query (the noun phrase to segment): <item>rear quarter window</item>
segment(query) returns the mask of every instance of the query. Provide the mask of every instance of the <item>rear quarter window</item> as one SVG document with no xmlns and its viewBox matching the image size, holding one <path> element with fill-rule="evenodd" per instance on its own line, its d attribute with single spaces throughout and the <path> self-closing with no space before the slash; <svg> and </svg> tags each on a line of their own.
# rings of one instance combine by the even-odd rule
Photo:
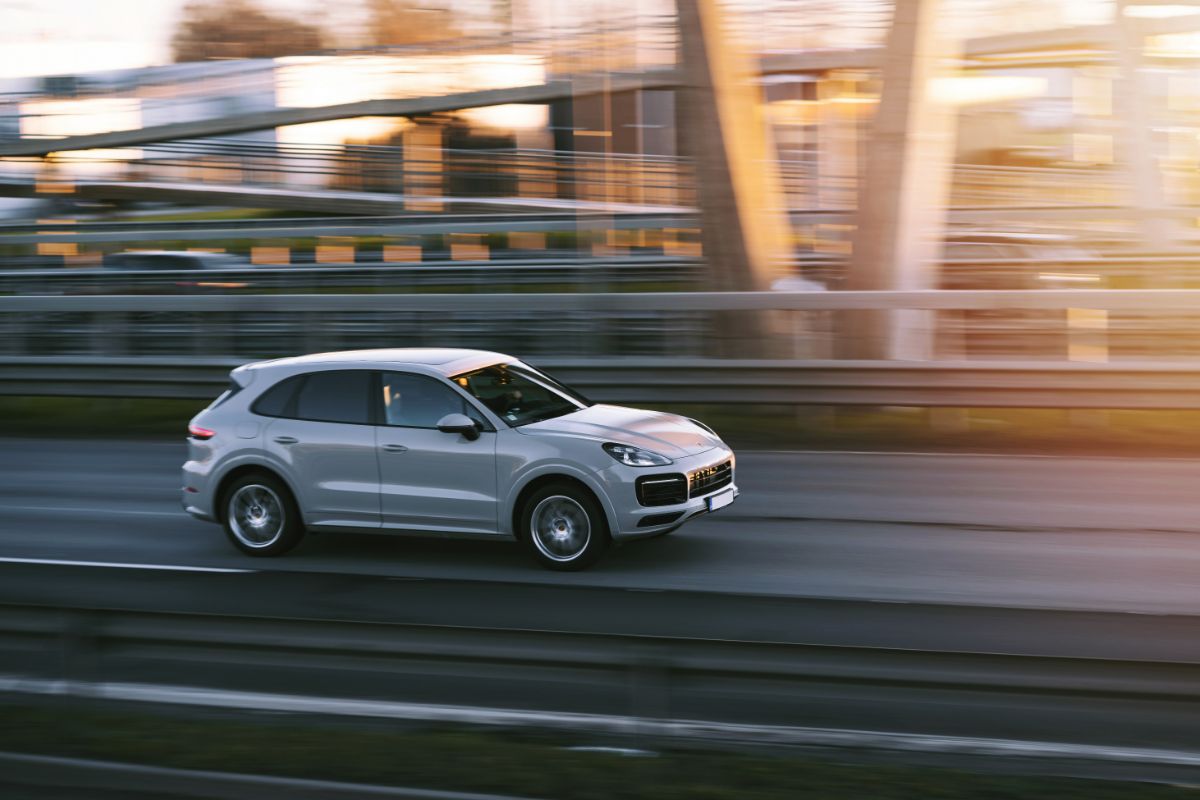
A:
<svg viewBox="0 0 1200 800">
<path fill-rule="evenodd" d="M 213 402 L 209 404 L 208 409 L 213 409 L 223 404 L 243 389 L 241 386 L 231 379 L 227 387 Z"/>
<path fill-rule="evenodd" d="M 296 392 L 304 375 L 290 377 L 281 381 L 265 391 L 251 406 L 251 411 L 259 415 L 276 417 L 291 416 L 290 412 Z"/>
</svg>

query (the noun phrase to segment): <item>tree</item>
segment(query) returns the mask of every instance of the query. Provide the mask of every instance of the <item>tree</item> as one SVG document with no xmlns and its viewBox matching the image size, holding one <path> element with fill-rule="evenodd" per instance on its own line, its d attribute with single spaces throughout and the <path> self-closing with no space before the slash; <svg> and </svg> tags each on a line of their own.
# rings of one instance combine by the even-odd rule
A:
<svg viewBox="0 0 1200 800">
<path fill-rule="evenodd" d="M 325 46 L 321 28 L 266 11 L 249 0 L 193 0 L 184 7 L 181 19 L 172 39 L 173 58 L 177 62 L 194 61 L 210 59 L 266 58 L 316 51 Z"/>
<path fill-rule="evenodd" d="M 459 35 L 451 13 L 447 8 L 425 7 L 415 5 L 409 0 L 365 0 L 365 9 L 367 13 L 367 43 L 376 46 L 401 45 L 450 40 Z"/>
</svg>

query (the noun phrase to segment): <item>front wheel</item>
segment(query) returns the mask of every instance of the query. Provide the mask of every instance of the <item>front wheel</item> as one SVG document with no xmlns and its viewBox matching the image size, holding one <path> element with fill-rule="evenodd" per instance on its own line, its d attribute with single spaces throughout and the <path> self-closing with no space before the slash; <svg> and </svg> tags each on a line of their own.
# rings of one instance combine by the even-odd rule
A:
<svg viewBox="0 0 1200 800">
<path fill-rule="evenodd" d="M 520 534 L 539 562 L 549 569 L 566 571 L 581 570 L 595 563 L 603 554 L 609 543 L 609 533 L 606 519 L 596 500 L 585 490 L 570 484 L 551 484 L 535 492 L 525 504 L 521 516 Z"/>
<path fill-rule="evenodd" d="M 234 546 L 244 553 L 255 556 L 275 556 L 284 554 L 296 546 L 303 536 L 304 530 L 297 507 L 288 488 L 272 476 L 262 472 L 238 478 L 225 492 L 223 506 L 223 520 L 225 532 Z"/>
</svg>

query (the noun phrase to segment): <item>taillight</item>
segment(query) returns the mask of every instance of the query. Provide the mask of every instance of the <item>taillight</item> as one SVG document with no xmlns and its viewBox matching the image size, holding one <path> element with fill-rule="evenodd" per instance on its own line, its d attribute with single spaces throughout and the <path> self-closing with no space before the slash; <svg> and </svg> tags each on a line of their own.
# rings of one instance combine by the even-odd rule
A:
<svg viewBox="0 0 1200 800">
<path fill-rule="evenodd" d="M 210 439 L 215 435 L 215 431 L 210 430 L 194 424 L 190 424 L 188 430 L 190 437 L 199 440 L 206 440 Z"/>
</svg>

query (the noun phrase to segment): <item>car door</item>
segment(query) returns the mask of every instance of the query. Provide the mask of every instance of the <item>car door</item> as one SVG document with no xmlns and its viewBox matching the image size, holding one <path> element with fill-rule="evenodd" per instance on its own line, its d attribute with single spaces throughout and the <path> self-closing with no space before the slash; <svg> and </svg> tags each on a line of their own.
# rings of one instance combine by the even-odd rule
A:
<svg viewBox="0 0 1200 800">
<path fill-rule="evenodd" d="M 313 525 L 366 528 L 378 528 L 380 524 L 379 486 L 380 482 L 375 436 L 371 415 L 373 372 L 366 370 L 330 370 L 310 373 L 302 377 L 298 388 L 265 431 L 264 444 L 270 457 L 282 464 L 292 479 L 306 522 Z"/>
<path fill-rule="evenodd" d="M 378 375 L 381 405 L 380 424 L 376 429 L 381 485 L 382 526 L 401 529 L 496 534 L 498 509 L 496 483 L 496 432 L 466 398 L 443 381 L 427 375 L 387 371 Z M 451 413 L 465 414 L 480 423 L 481 433 L 474 441 L 459 433 L 444 433 L 436 429 L 437 421 Z"/>
</svg>

